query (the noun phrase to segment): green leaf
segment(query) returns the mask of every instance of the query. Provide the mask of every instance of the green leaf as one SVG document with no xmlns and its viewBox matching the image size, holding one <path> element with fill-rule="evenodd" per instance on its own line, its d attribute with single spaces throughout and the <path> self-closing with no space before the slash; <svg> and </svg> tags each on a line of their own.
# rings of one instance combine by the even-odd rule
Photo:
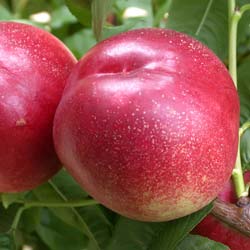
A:
<svg viewBox="0 0 250 250">
<path fill-rule="evenodd" d="M 65 223 L 79 230 L 83 233 L 89 238 L 89 242 L 88 249 L 92 249 L 97 250 L 103 249 L 102 246 L 105 245 L 111 236 L 112 226 L 108 219 L 106 217 L 100 206 L 92 206 L 90 207 L 84 207 L 76 209 L 74 208 L 50 208 L 54 215 L 60 219 Z M 53 178 L 53 182 L 47 183 L 34 190 L 33 191 L 36 197 L 41 201 L 52 202 L 59 202 L 66 201 L 70 202 L 73 197 L 85 197 L 86 195 L 70 176 L 67 176 L 67 174 L 62 172 L 59 176 Z M 63 189 L 62 185 L 66 185 Z"/>
<path fill-rule="evenodd" d="M 38 224 L 39 226 L 41 213 L 42 208 L 37 207 L 33 207 L 35 208 L 32 208 L 24 210 L 22 214 L 19 222 L 18 227 L 21 231 L 23 231 L 27 233 L 32 233 L 36 228 Z"/>
<path fill-rule="evenodd" d="M 77 19 L 82 25 L 89 27 L 91 26 L 91 17 L 92 19 L 91 12 L 91 0 L 65 0 L 65 2 L 70 11 Z"/>
<path fill-rule="evenodd" d="M 133 21 L 134 25 L 133 24 L 133 29 L 137 28 L 152 27 L 153 25 L 153 12 L 151 0 L 146 0 L 142 1 L 138 0 L 129 0 L 125 1 L 121 0 L 119 0 L 114 3 L 115 8 L 118 12 L 119 13 L 120 13 L 123 25 L 127 25 L 125 24 L 130 23 Z M 138 17 L 138 10 L 139 12 L 143 11 L 144 12 L 143 16 L 141 13 Z"/>
<path fill-rule="evenodd" d="M 108 218 L 105 213 L 100 206 L 96 205 L 98 206 L 81 207 L 76 209 L 80 216 L 84 219 L 90 230 L 93 234 L 101 249 L 104 249 L 108 244 L 112 236 L 113 229 L 113 225 L 112 224 L 108 219 Z"/>
<path fill-rule="evenodd" d="M 242 62 L 238 68 L 238 91 L 240 96 L 241 112 L 241 124 L 242 124 L 248 120 L 250 120 L 250 101 L 249 103 L 250 97 L 250 70 L 249 72 L 250 64 L 250 57 L 248 57 Z"/>
<path fill-rule="evenodd" d="M 159 234 L 155 240 L 153 246 L 149 249 L 152 250 L 160 250 L 164 247 L 169 250 L 174 250 L 178 244 L 195 226 L 210 212 L 212 208 L 212 204 L 208 205 L 208 206 L 197 212 L 179 219 L 173 221 L 167 222 L 165 226 L 163 231 L 159 233 Z"/>
<path fill-rule="evenodd" d="M 50 209 L 54 214 L 56 216 L 66 223 L 67 224 L 76 228 L 80 230 L 89 238 L 91 246 L 91 250 L 92 249 L 100 250 L 99 246 L 94 236 L 86 223 L 77 212 L 74 208 L 50 208 Z M 56 202 L 67 201 L 67 198 L 57 189 L 55 185 L 51 182 L 52 183 L 47 183 L 34 190 L 33 191 L 36 197 L 41 201 L 47 201 Z"/>
<path fill-rule="evenodd" d="M 88 238 L 77 229 L 66 224 L 47 209 L 42 209 L 41 220 L 40 224 L 37 225 L 36 231 L 41 238 L 51 249 L 56 250 L 80 250 L 84 249 L 88 242 Z"/>
<path fill-rule="evenodd" d="M 109 244 L 105 250 L 118 250 L 116 249 L 123 250 L 142 250 L 149 249 L 148 246 L 150 246 L 154 238 L 156 238 L 159 232 L 164 229 L 164 223 L 148 223 L 131 220 L 120 216 L 117 223 L 116 223 L 112 238 Z"/>
<path fill-rule="evenodd" d="M 25 232 L 22 228 L 21 230 L 17 230 L 16 233 L 18 240 L 18 242 L 15 241 L 16 245 L 17 245 L 15 250 L 27 250 L 25 249 L 29 250 L 29 248 L 25 247 L 27 248 L 23 247 L 26 246 L 30 247 L 30 250 L 51 250 L 43 241 L 37 233 L 36 231 L 29 232 Z"/>
<path fill-rule="evenodd" d="M 8 232 L 11 228 L 11 226 L 14 220 L 16 214 L 18 210 L 21 206 L 22 205 L 17 204 L 13 204 L 8 207 L 8 209 L 5 209 L 2 204 L 1 202 L 0 204 L 0 233 L 4 233 Z"/>
<path fill-rule="evenodd" d="M 36 22 L 26 19 L 14 19 L 16 18 L 9 20 L 11 21 L 17 22 L 30 25 L 35 26 L 39 28 L 43 29 L 49 32 L 49 27 L 47 25 L 40 23 Z"/>
<path fill-rule="evenodd" d="M 98 42 L 99 41 L 100 41 L 102 37 L 102 32 L 103 28 L 106 18 L 108 11 L 110 8 L 111 4 L 111 0 L 92 0 L 92 14 L 93 20 L 92 18 L 93 24 L 93 28 L 95 36 Z"/>
<path fill-rule="evenodd" d="M 176 249 L 177 250 L 213 250 L 230 250 L 229 247 L 226 246 L 220 243 L 210 240 L 207 238 L 196 235 L 188 235 L 178 246 Z"/>
<path fill-rule="evenodd" d="M 133 18 L 135 19 L 130 19 L 129 21 L 122 25 L 116 26 L 106 27 L 105 26 L 103 30 L 103 34 L 102 38 L 105 39 L 111 36 L 116 35 L 122 32 L 128 31 L 129 30 L 134 29 L 138 27 L 138 23 L 144 21 L 141 19 L 137 19 Z"/>
<path fill-rule="evenodd" d="M 174 250 L 178 244 L 195 226 L 197 224 L 211 211 L 213 205 L 209 205 L 201 210 L 188 216 L 175 220 L 163 223 L 147 223 L 130 220 L 121 216 L 115 227 L 114 233 L 109 245 L 105 250 L 128 250 L 126 249 L 135 250 L 161 250 L 163 249 Z"/>
<path fill-rule="evenodd" d="M 62 27 L 66 24 L 76 23 L 74 22 L 78 21 L 76 19 L 71 13 L 68 8 L 64 5 L 52 11 L 51 16 L 51 20 L 50 24 L 52 28 L 53 29 L 57 29 Z"/>
<path fill-rule="evenodd" d="M 249 128 L 243 135 L 241 139 L 241 155 L 242 165 L 245 171 L 246 170 L 250 170 L 250 133 Z"/>
<path fill-rule="evenodd" d="M 12 0 L 12 9 L 16 16 L 18 16 L 18 18 L 22 18 L 28 20 L 30 15 L 43 11 L 47 11 L 50 12 L 51 8 L 49 1 L 39 0 L 34 1 L 28 0 Z"/>
<path fill-rule="evenodd" d="M 0 249 L 3 250 L 14 250 L 16 249 L 15 246 L 14 240 L 11 234 L 7 234 L 8 233 L 4 234 L 0 234 Z"/>
<path fill-rule="evenodd" d="M 74 34 L 67 36 L 64 40 L 64 42 L 75 56 L 79 59 L 96 43 L 96 40 L 91 29 L 83 29 L 79 31 L 74 33 Z"/>
<path fill-rule="evenodd" d="M 238 33 L 237 35 L 238 43 L 244 43 L 245 41 L 248 37 L 250 31 L 249 27 L 250 23 L 250 11 L 248 11 L 244 13 L 244 14 L 241 18 L 240 23 L 239 21 Z M 249 0 L 239 0 L 235 2 L 237 2 L 237 6 L 241 6 L 245 4 L 249 4 L 250 3 Z"/>
<path fill-rule="evenodd" d="M 166 20 L 165 14 L 169 12 L 169 9 L 171 5 L 172 1 L 172 0 L 165 1 L 159 0 L 161 1 L 155 0 L 157 1 L 154 1 L 156 6 L 157 6 L 155 13 L 154 22 L 154 26 L 164 26 L 160 24 L 163 23 L 164 25 L 165 18 Z"/>
<path fill-rule="evenodd" d="M 101 249 L 105 247 L 110 239 L 112 234 L 113 226 L 107 218 L 104 212 L 100 206 L 91 206 L 87 207 L 83 207 L 77 208 L 75 210 L 80 217 L 84 220 L 90 231 L 93 235 Z M 63 195 L 67 200 L 84 199 L 88 197 L 88 194 L 82 190 L 82 189 L 68 173 L 63 169 L 60 173 L 53 178 L 53 183 L 56 187 Z"/>
<path fill-rule="evenodd" d="M 227 5 L 227 1 L 221 0 L 202 0 L 204 1 L 196 0 L 183 1 L 181 0 L 172 0 L 171 5 L 169 11 L 169 16 L 166 23 L 166 27 L 172 29 L 182 32 L 186 33 L 195 37 L 204 43 L 214 51 L 222 60 L 227 58 L 228 38 L 228 28 Z"/>
<path fill-rule="evenodd" d="M 63 193 L 63 194 L 68 200 L 83 199 L 84 199 L 88 197 L 88 195 L 76 182 L 71 175 L 68 174 L 65 169 L 62 169 L 57 175 L 53 177 L 52 181 L 59 191 Z"/>
<path fill-rule="evenodd" d="M 13 19 L 13 17 L 7 8 L 2 5 L 0 5 L 0 20 L 8 20 Z"/>
<path fill-rule="evenodd" d="M 34 190 L 33 191 L 34 195 L 38 198 L 37 199 L 43 202 L 43 200 L 46 206 L 46 202 L 58 202 L 67 201 L 66 197 L 64 197 L 58 189 L 54 187 L 54 184 L 49 183 L 45 183 L 45 184 L 41 186 Z M 67 224 L 77 228 L 82 228 L 82 223 L 79 220 L 78 216 L 73 208 L 50 208 L 50 209 L 55 215 L 63 220 Z M 84 228 L 83 230 L 83 232 L 85 232 Z M 84 226 L 86 226 L 85 224 L 84 222 Z"/>
<path fill-rule="evenodd" d="M 241 110 L 241 125 L 245 122 L 250 120 L 250 101 L 249 103 L 250 97 L 250 70 L 249 72 L 250 64 L 250 57 L 248 57 L 239 65 L 238 70 L 238 90 L 240 98 Z M 241 139 L 241 158 L 244 169 L 250 169 L 250 133 L 249 128 L 243 135 Z"/>
<path fill-rule="evenodd" d="M 27 192 L 24 192 L 20 193 L 3 193 L 1 196 L 2 201 L 4 208 L 8 208 L 9 206 L 10 205 L 18 200 L 22 199 L 26 196 Z"/>
</svg>

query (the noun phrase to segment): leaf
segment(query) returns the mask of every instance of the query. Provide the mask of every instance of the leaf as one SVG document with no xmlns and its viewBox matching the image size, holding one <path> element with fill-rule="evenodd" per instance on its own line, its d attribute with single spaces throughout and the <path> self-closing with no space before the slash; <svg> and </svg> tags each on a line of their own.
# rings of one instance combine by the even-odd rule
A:
<svg viewBox="0 0 250 250">
<path fill-rule="evenodd" d="M 21 206 L 20 204 L 14 204 L 9 206 L 6 210 L 0 202 L 0 233 L 4 233 L 8 232 L 11 228 L 11 226 L 14 220 L 16 214 L 18 210 Z"/>
<path fill-rule="evenodd" d="M 21 216 L 20 220 L 18 224 L 18 229 L 27 233 L 31 233 L 35 230 L 37 226 L 40 222 L 41 212 L 42 208 L 38 207 L 33 207 L 35 208 L 32 208 L 24 210 Z"/>
<path fill-rule="evenodd" d="M 74 208 L 50 208 L 51 211 L 59 218 L 69 225 L 79 229 L 80 230 L 89 238 L 91 245 L 92 249 L 100 250 L 100 249 L 97 242 L 96 242 L 95 238 L 85 222 L 76 211 Z M 53 183 L 47 183 L 32 191 L 39 200 L 44 201 L 58 202 L 67 201 L 66 196 L 65 198 L 61 192 L 55 187 Z"/>
<path fill-rule="evenodd" d="M 51 6 L 49 2 L 50 1 L 38 0 L 34 1 L 26 0 L 12 0 L 12 10 L 19 18 L 23 18 L 27 20 L 28 20 L 30 15 L 43 11 L 50 11 Z"/>
<path fill-rule="evenodd" d="M 14 240 L 11 234 L 7 233 L 9 234 L 5 233 L 7 234 L 0 234 L 0 249 L 3 250 L 14 250 L 16 249 L 15 246 Z"/>
<path fill-rule="evenodd" d="M 211 240 L 207 238 L 195 235 L 189 235 L 177 246 L 176 250 L 213 250 L 211 249 L 218 250 L 230 250 L 229 247 L 226 246 L 222 244 Z"/>
<path fill-rule="evenodd" d="M 70 226 L 76 228 L 86 235 L 90 239 L 88 249 L 95 249 L 99 250 L 104 248 L 102 248 L 103 244 L 104 246 L 111 236 L 112 226 L 108 219 L 107 219 L 100 206 L 92 206 L 90 207 L 84 207 L 76 209 L 74 208 L 50 208 L 54 215 Z M 54 202 L 70 201 L 73 197 L 86 197 L 86 193 L 82 191 L 82 190 L 70 176 L 67 176 L 66 172 L 61 172 L 59 176 L 55 177 L 52 182 L 45 184 L 38 188 L 33 191 L 36 197 L 41 201 Z M 62 184 L 66 185 L 63 189 Z M 58 189 L 61 188 L 62 190 Z"/>
<path fill-rule="evenodd" d="M 154 26 L 162 26 L 161 23 L 165 21 L 164 18 L 165 14 L 169 12 L 169 8 L 170 8 L 172 2 L 171 0 L 165 1 L 159 0 L 161 1 L 155 1 L 155 5 L 157 5 L 156 11 L 154 19 Z"/>
<path fill-rule="evenodd" d="M 23 192 L 19 193 L 3 193 L 1 196 L 2 201 L 4 208 L 8 208 L 9 206 L 10 205 L 20 199 L 23 199 L 27 193 L 28 192 Z"/>
<path fill-rule="evenodd" d="M 249 103 L 250 97 L 250 70 L 249 72 L 250 64 L 250 57 L 248 57 L 242 62 L 238 68 L 238 90 L 240 98 L 241 112 L 241 125 L 245 122 L 250 120 L 250 101 Z M 245 169 L 250 169 L 250 133 L 249 128 L 243 135 L 241 139 L 241 154 L 242 164 Z"/>
<path fill-rule="evenodd" d="M 92 206 L 86 207 L 75 208 L 75 210 L 78 214 L 85 222 L 93 236 L 102 250 L 104 248 L 111 237 L 112 233 L 113 226 L 107 218 L 104 212 L 100 206 Z M 82 189 L 68 173 L 63 169 L 60 173 L 53 178 L 53 183 L 56 187 L 63 195 L 65 197 L 69 200 L 79 199 L 84 199 L 88 197 L 88 194 L 82 190 Z"/>
<path fill-rule="evenodd" d="M 83 29 L 71 35 L 66 37 L 64 41 L 64 42 L 68 47 L 71 51 L 78 59 L 82 57 L 96 42 L 95 38 L 91 29 Z"/>
<path fill-rule="evenodd" d="M 109 244 L 105 250 L 118 250 L 116 249 L 123 250 L 142 250 L 149 249 L 148 246 L 151 245 L 153 239 L 156 238 L 159 232 L 164 229 L 164 223 L 148 223 L 131 220 L 124 217 L 120 216 L 117 223 L 116 223 L 112 238 Z"/>
<path fill-rule="evenodd" d="M 110 8 L 111 0 L 92 0 L 92 16 L 93 28 L 95 36 L 98 42 L 99 41 L 100 41 L 102 37 L 102 32 L 103 28 L 109 8 Z"/>
<path fill-rule="evenodd" d="M 204 43 L 216 53 L 222 60 L 227 58 L 228 38 L 228 28 L 227 5 L 227 1 L 221 0 L 202 0 L 204 1 L 196 0 L 183 1 L 181 0 L 172 0 L 171 5 L 169 11 L 169 16 L 166 23 L 166 28 L 174 29 L 175 30 L 186 33 L 193 36 Z"/>
<path fill-rule="evenodd" d="M 49 31 L 49 27 L 47 25 L 40 23 L 25 19 L 17 19 L 13 18 L 15 19 L 11 19 L 11 21 L 17 22 L 30 25 L 35 26 L 39 28 L 43 29 L 47 31 Z"/>
<path fill-rule="evenodd" d="M 105 39 L 111 36 L 133 29 L 143 28 L 148 27 L 152 27 L 153 23 L 153 16 L 152 5 L 150 0 L 140 1 L 139 0 L 135 1 L 131 0 L 125 1 L 118 0 L 114 4 L 116 10 L 116 14 L 118 13 L 122 16 L 118 18 L 122 20 L 122 25 L 112 26 L 104 26 L 103 29 L 102 35 L 102 39 Z M 131 11 L 131 14 L 135 14 L 136 10 L 130 9 L 132 8 L 137 8 L 137 9 L 145 12 L 145 16 L 141 16 L 135 17 L 133 15 L 130 17 L 123 15 L 127 12 L 127 16 Z"/>
<path fill-rule="evenodd" d="M 238 68 L 238 91 L 240 96 L 241 112 L 241 124 L 242 124 L 248 120 L 250 120 L 250 101 L 249 103 L 250 97 L 250 70 L 249 72 L 250 64 L 250 57 L 249 57 L 245 59 Z"/>
<path fill-rule="evenodd" d="M 65 2 L 70 11 L 77 19 L 82 25 L 89 27 L 91 26 L 91 17 L 92 19 L 91 12 L 91 0 L 65 0 Z"/>
<path fill-rule="evenodd" d="M 78 208 L 76 209 L 80 216 L 84 219 L 90 230 L 93 234 L 101 249 L 104 249 L 108 244 L 112 236 L 113 228 L 113 226 L 106 216 L 104 212 L 101 207 L 102 206 L 93 206 L 89 207 L 84 207 Z"/>
<path fill-rule="evenodd" d="M 238 37 L 238 43 L 244 43 L 247 38 L 250 31 L 250 11 L 248 11 L 244 13 L 244 14 L 241 18 L 240 22 L 239 23 L 237 39 Z M 249 0 L 239 0 L 235 2 L 237 2 L 237 6 L 241 6 L 245 4 L 249 4 Z"/>
<path fill-rule="evenodd" d="M 250 133 L 249 128 L 243 135 L 241 139 L 241 157 L 242 165 L 245 171 L 246 170 L 250 170 Z"/>
<path fill-rule="evenodd" d="M 47 202 L 59 202 L 66 201 L 66 198 L 60 194 L 59 190 L 55 189 L 53 185 L 49 183 L 45 183 L 45 184 L 41 186 L 34 190 L 33 191 L 34 194 L 41 202 L 45 201 L 45 206 Z M 57 217 L 62 218 L 63 221 L 69 225 L 70 225 L 77 228 L 82 228 L 83 232 L 87 234 L 87 230 L 83 229 L 82 224 L 79 220 L 78 216 L 73 208 L 63 208 L 59 207 L 61 208 L 50 208 L 50 209 Z M 84 224 L 86 227 L 85 223 Z"/>
<path fill-rule="evenodd" d="M 138 0 L 129 0 L 125 1 L 121 0 L 119 0 L 114 3 L 115 8 L 121 16 L 120 19 L 122 19 L 123 25 L 127 25 L 127 23 L 132 23 L 130 22 L 134 22 L 133 29 L 137 28 L 152 27 L 153 25 L 153 13 L 152 4 L 151 0 L 146 0 L 142 1 Z M 139 13 L 139 17 L 137 12 L 141 12 L 143 13 Z"/>
<path fill-rule="evenodd" d="M 70 226 L 66 224 L 47 209 L 42 209 L 41 220 L 40 224 L 37 225 L 36 231 L 41 238 L 51 249 L 56 250 L 80 250 L 84 249 L 88 242 L 88 238 L 75 228 Z"/>
<path fill-rule="evenodd" d="M 64 195 L 68 200 L 83 199 L 87 198 L 88 196 L 88 195 L 76 182 L 71 175 L 68 174 L 65 169 L 62 169 L 57 175 L 53 177 L 52 181 L 56 186 Z"/>
<path fill-rule="evenodd" d="M 105 39 L 111 36 L 116 35 L 122 32 L 125 32 L 132 29 L 138 28 L 139 22 L 142 21 L 143 23 L 143 20 L 134 18 L 134 19 L 129 20 L 129 21 L 122 25 L 112 27 L 104 27 L 103 32 L 103 34 L 102 38 Z"/>
<path fill-rule="evenodd" d="M 105 250 L 128 250 L 126 249 L 135 250 L 161 250 L 163 249 L 174 250 L 179 242 L 211 211 L 212 205 L 209 205 L 201 210 L 188 216 L 175 220 L 163 223 L 148 223 L 131 220 L 120 216 L 120 218 L 115 226 L 114 233 L 109 245 Z"/>
<path fill-rule="evenodd" d="M 159 234 L 156 240 L 154 240 L 154 243 L 150 250 L 160 250 L 164 247 L 169 250 L 174 250 L 178 244 L 195 226 L 210 212 L 212 208 L 212 203 L 201 210 L 197 212 L 179 219 L 166 223 L 166 224 L 163 231 L 159 233 Z"/>
<path fill-rule="evenodd" d="M 55 9 L 51 14 L 51 20 L 50 24 L 52 28 L 53 29 L 57 29 L 62 27 L 66 24 L 76 23 L 76 18 L 72 15 L 68 8 L 64 5 L 59 8 Z"/>
<path fill-rule="evenodd" d="M 13 18 L 13 17 L 7 8 L 6 8 L 2 5 L 0 5 L 0 20 L 9 20 Z"/>
</svg>

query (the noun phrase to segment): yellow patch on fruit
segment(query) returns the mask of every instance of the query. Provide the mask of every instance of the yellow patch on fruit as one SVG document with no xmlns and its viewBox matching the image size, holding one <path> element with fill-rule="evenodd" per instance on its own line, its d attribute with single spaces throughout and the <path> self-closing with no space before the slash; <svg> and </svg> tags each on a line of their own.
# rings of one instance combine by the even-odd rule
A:
<svg viewBox="0 0 250 250">
<path fill-rule="evenodd" d="M 150 203 L 144 206 L 144 210 L 145 214 L 143 215 L 147 214 L 146 217 L 150 216 L 154 217 L 155 222 L 156 221 L 165 221 L 170 220 L 173 218 L 178 218 L 192 213 L 200 209 L 201 209 L 201 204 L 207 204 L 207 201 L 202 200 L 198 200 L 200 195 L 194 193 L 194 192 L 189 193 L 185 192 L 185 197 L 181 197 L 177 200 L 170 200 L 166 198 L 156 199 L 152 200 Z"/>
</svg>

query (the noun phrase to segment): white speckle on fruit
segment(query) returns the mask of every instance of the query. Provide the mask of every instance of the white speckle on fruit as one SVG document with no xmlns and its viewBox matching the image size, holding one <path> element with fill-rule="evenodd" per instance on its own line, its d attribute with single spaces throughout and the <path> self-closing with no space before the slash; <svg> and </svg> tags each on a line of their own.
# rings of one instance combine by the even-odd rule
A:
<svg viewBox="0 0 250 250">
<path fill-rule="evenodd" d="M 20 119 L 16 121 L 16 126 L 25 126 L 27 122 L 26 121 L 24 118 L 20 118 Z"/>
<path fill-rule="evenodd" d="M 202 177 L 202 182 L 205 183 L 207 179 L 207 177 L 205 176 Z"/>
</svg>

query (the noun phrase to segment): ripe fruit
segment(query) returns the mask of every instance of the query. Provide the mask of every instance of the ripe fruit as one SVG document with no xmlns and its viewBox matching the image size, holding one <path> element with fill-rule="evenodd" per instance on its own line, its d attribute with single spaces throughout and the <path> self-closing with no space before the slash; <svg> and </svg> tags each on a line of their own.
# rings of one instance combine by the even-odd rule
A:
<svg viewBox="0 0 250 250">
<path fill-rule="evenodd" d="M 174 219 L 191 213 L 203 207 L 216 197 L 220 190 L 229 178 L 235 161 L 238 141 L 239 105 L 237 93 L 232 81 L 225 67 L 213 53 L 199 42 L 186 35 L 174 31 L 159 29 L 140 29 L 118 35 L 100 43 L 89 51 L 79 62 L 71 74 L 55 116 L 54 125 L 54 139 L 57 153 L 67 169 L 87 192 L 104 205 L 130 218 L 149 221 L 160 221 Z"/>
<path fill-rule="evenodd" d="M 68 76 L 76 61 L 68 49 L 56 38 L 47 32 L 38 28 L 28 25 L 12 22 L 0 22 L 0 134 L 0 157 L 1 161 L 0 168 L 0 192 L 16 192 L 31 189 L 37 186 L 51 177 L 60 168 L 60 164 L 54 150 L 52 134 L 52 127 L 54 114 L 60 99 Z"/>
<path fill-rule="evenodd" d="M 193 233 L 201 235 L 222 243 L 230 247 L 231 250 L 250 250 L 250 238 L 241 233 L 235 229 L 224 223 L 215 217 L 211 214 L 206 217 L 201 223 L 197 225 Z M 234 189 L 232 182 L 228 182 L 223 190 L 219 195 L 219 199 L 225 202 L 232 203 L 236 203 L 236 199 Z M 244 176 L 246 182 L 250 182 L 250 172 L 246 172 Z"/>
</svg>

